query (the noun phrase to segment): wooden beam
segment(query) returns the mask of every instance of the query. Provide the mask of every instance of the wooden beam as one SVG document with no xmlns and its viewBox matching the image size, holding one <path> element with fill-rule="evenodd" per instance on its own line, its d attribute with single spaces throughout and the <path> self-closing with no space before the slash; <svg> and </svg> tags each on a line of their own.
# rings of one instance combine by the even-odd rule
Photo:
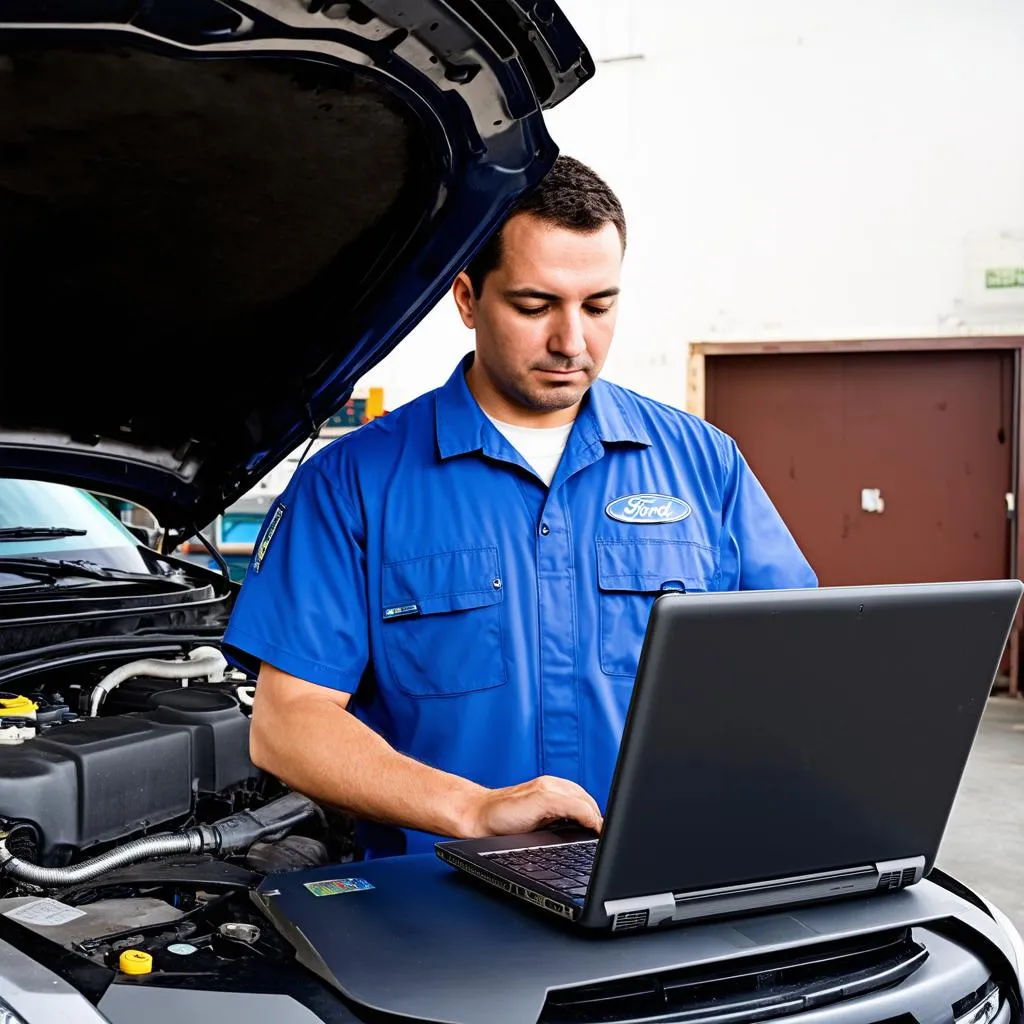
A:
<svg viewBox="0 0 1024 1024">
<path fill-rule="evenodd" d="M 706 394 L 705 357 L 703 353 L 695 352 L 691 346 L 688 358 L 688 371 L 687 400 L 686 407 L 688 412 L 701 418 L 705 418 L 706 406 Z"/>
<path fill-rule="evenodd" d="M 694 356 L 747 355 L 786 355 L 848 353 L 1012 349 L 1024 348 L 1024 336 L 988 336 L 982 337 L 863 339 L 757 342 L 694 342 L 690 344 L 691 360 Z"/>
<path fill-rule="evenodd" d="M 1008 666 L 1009 684 L 1008 695 L 1015 698 L 1019 696 L 1019 680 L 1021 621 L 1019 612 L 1014 621 L 1009 640 L 1009 651 Z"/>
<path fill-rule="evenodd" d="M 1017 351 L 1014 360 L 1014 406 L 1013 413 L 1016 428 L 1015 449 L 1015 478 L 1012 482 L 1013 492 L 1013 516 L 1011 528 L 1015 531 L 1015 542 L 1013 546 L 1014 562 L 1009 568 L 1010 576 L 1021 578 L 1024 555 L 1024 517 L 1021 513 L 1021 504 L 1024 499 L 1024 353 Z M 1020 697 L 1020 655 L 1022 620 L 1021 608 L 1015 617 L 1009 642 L 1009 696 Z"/>
</svg>

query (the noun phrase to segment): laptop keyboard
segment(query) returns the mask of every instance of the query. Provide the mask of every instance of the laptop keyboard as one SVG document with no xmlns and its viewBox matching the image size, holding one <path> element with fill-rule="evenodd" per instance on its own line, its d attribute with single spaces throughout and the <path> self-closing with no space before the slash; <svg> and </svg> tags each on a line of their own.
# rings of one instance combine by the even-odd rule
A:
<svg viewBox="0 0 1024 1024">
<path fill-rule="evenodd" d="M 597 844 L 597 839 L 578 842 L 486 854 L 487 858 L 493 862 L 572 897 L 581 897 L 586 894 Z"/>
</svg>

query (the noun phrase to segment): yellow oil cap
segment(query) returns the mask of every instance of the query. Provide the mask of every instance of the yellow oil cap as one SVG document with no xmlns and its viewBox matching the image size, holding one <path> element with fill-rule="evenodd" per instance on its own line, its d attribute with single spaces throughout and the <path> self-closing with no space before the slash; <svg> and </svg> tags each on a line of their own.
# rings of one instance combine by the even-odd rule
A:
<svg viewBox="0 0 1024 1024">
<path fill-rule="evenodd" d="M 122 972 L 131 975 L 143 975 L 151 972 L 153 960 L 151 955 L 141 950 L 129 949 L 121 953 L 119 960 L 119 965 Z"/>
<path fill-rule="evenodd" d="M 38 709 L 38 705 L 25 696 L 15 696 L 7 698 L 0 698 L 0 717 L 24 717 L 33 716 Z"/>
</svg>

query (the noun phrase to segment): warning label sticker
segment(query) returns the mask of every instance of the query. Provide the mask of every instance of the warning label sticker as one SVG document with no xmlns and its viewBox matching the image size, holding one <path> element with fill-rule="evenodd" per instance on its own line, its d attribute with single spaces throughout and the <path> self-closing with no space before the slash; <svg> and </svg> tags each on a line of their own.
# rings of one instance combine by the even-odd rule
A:
<svg viewBox="0 0 1024 1024">
<path fill-rule="evenodd" d="M 4 916 L 23 923 L 45 926 L 55 926 L 65 924 L 80 917 L 85 916 L 85 911 L 71 907 L 49 898 L 40 898 L 5 912 Z"/>
</svg>

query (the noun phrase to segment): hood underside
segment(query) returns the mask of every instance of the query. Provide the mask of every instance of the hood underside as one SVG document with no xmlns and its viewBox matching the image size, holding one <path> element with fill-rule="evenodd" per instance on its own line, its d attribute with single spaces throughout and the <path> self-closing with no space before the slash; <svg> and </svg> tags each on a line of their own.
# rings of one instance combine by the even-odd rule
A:
<svg viewBox="0 0 1024 1024">
<path fill-rule="evenodd" d="M 514 199 L 538 180 L 556 155 L 539 112 L 571 92 L 593 69 L 585 50 L 554 5 L 529 5 L 530 17 L 512 0 L 485 3 L 426 1 L 308 5 L 277 0 L 248 4 L 171 0 L 131 5 L 103 0 L 88 18 L 86 2 L 46 4 L 51 23 L 32 22 L 31 4 L 0 2 L 0 474 L 47 477 L 128 498 L 148 507 L 173 531 L 200 527 L 246 490 L 342 405 L 356 381 L 419 321 Z"/>
</svg>

